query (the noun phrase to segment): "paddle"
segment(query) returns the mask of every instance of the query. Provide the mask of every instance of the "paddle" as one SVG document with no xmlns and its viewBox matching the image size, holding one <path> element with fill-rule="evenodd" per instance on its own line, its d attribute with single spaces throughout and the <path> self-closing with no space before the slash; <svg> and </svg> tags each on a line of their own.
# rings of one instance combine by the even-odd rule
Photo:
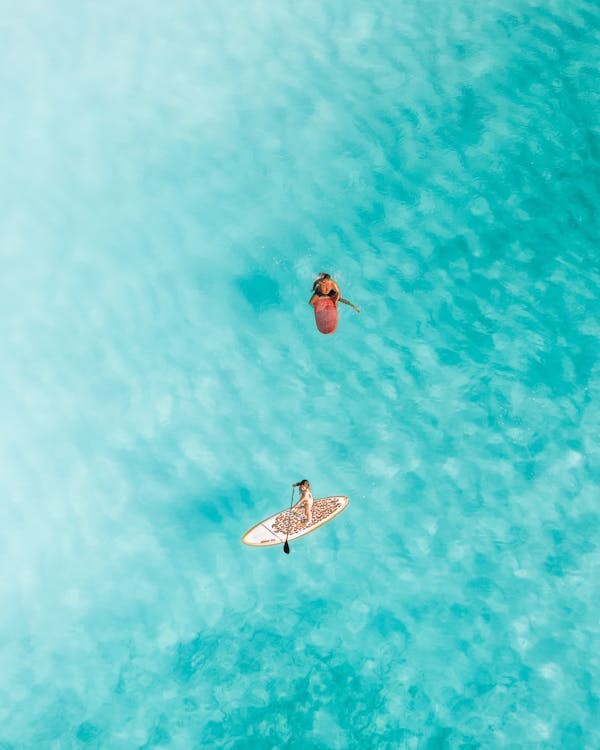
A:
<svg viewBox="0 0 600 750">
<path fill-rule="evenodd" d="M 289 533 L 292 514 L 292 510 L 294 494 L 294 490 L 295 486 L 292 486 L 292 493 L 289 512 L 288 517 L 288 521 L 286 534 L 286 538 L 284 543 L 283 550 L 285 554 L 289 554 L 290 550 L 288 542 L 288 537 Z"/>
</svg>

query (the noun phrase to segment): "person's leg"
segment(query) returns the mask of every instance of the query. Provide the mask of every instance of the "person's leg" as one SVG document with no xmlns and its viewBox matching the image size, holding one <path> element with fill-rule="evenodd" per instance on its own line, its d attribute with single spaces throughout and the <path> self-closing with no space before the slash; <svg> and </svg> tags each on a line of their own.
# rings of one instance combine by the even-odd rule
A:
<svg viewBox="0 0 600 750">
<path fill-rule="evenodd" d="M 313 502 L 312 498 L 306 498 L 305 503 L 305 513 L 307 521 L 307 524 L 311 524 L 313 520 L 312 510 L 313 508 Z"/>
</svg>

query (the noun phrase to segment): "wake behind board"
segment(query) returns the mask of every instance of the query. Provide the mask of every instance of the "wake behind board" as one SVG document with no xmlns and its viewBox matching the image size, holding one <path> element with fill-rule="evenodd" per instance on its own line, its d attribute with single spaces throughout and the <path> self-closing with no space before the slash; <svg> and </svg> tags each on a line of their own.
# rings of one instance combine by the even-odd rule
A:
<svg viewBox="0 0 600 750">
<path fill-rule="evenodd" d="M 338 322 L 338 313 L 336 301 L 329 297 L 319 297 L 314 304 L 314 311 L 316 324 L 319 331 L 324 334 L 331 334 L 336 330 Z"/>
<path fill-rule="evenodd" d="M 243 543 L 252 546 L 271 546 L 284 543 L 289 528 L 288 541 L 292 541 L 313 531 L 331 520 L 345 509 L 349 502 L 347 496 L 332 496 L 315 500 L 313 506 L 313 521 L 308 527 L 304 520 L 303 508 L 297 508 L 292 510 L 286 509 L 260 522 L 250 529 L 242 538 Z"/>
</svg>

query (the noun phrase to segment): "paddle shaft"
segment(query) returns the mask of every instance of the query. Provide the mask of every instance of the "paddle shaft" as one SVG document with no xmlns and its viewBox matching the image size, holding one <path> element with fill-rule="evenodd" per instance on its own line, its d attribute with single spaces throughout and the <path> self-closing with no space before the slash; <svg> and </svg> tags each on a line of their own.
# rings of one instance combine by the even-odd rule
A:
<svg viewBox="0 0 600 750">
<path fill-rule="evenodd" d="M 290 550 L 288 542 L 288 539 L 291 521 L 294 493 L 294 487 L 292 487 L 292 492 L 289 512 L 288 515 L 288 521 L 286 533 L 286 538 L 284 544 L 283 550 L 285 554 L 289 554 Z"/>
</svg>

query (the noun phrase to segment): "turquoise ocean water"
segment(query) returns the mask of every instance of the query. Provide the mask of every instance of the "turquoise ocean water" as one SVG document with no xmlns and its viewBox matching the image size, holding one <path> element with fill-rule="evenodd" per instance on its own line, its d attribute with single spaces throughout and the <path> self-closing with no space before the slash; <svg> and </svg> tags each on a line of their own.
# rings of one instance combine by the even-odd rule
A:
<svg viewBox="0 0 600 750">
<path fill-rule="evenodd" d="M 599 400 L 600 6 L 590 0 L 399 1 L 95 2 L 2 2 L 0 17 L 0 321 L 0 750 L 190 748 L 599 748 L 600 404 Z M 292 544 L 292 554 L 241 545 L 244 530 L 289 503 L 290 484 L 307 476 L 316 495 L 348 494 L 351 505 L 334 523 Z M 335 336 L 318 335 L 307 302 L 313 277 L 329 270 L 362 314 L 343 307 Z"/>
</svg>

